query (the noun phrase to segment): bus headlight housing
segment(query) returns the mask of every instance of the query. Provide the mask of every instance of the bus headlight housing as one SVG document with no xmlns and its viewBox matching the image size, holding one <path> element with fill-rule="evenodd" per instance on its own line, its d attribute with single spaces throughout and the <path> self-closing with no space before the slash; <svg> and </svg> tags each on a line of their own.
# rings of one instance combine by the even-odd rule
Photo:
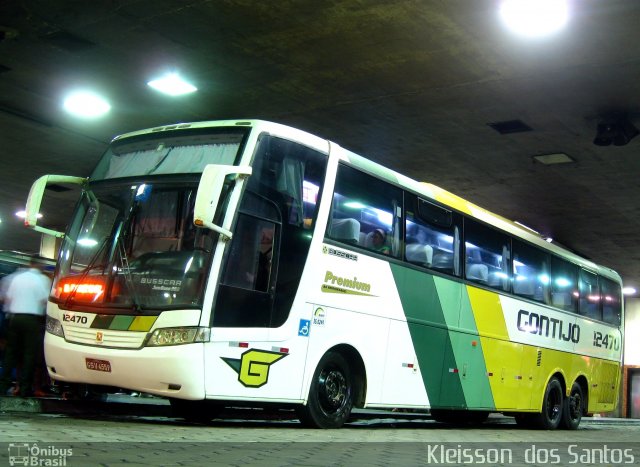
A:
<svg viewBox="0 0 640 467">
<path fill-rule="evenodd" d="M 146 345 L 151 347 L 158 346 L 166 346 L 179 345 L 202 342 L 208 342 L 210 339 L 210 329 L 203 327 L 177 327 L 175 328 L 163 328 L 157 329 L 152 333 L 147 342 Z"/>
<path fill-rule="evenodd" d="M 50 317 L 52 316 L 46 315 L 46 323 L 45 327 L 46 331 L 56 336 L 64 338 L 64 331 L 61 322 L 57 319 Z"/>
</svg>

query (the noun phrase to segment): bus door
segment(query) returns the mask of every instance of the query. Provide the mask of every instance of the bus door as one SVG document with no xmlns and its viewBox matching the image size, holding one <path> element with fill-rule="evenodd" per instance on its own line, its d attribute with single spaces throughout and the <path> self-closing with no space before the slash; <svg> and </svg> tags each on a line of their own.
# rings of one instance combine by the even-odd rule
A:
<svg viewBox="0 0 640 467">
<path fill-rule="evenodd" d="M 233 236 L 223 260 L 222 270 L 212 311 L 212 349 L 205 354 L 205 370 L 206 392 L 211 397 L 227 398 L 294 399 L 300 397 L 303 371 L 309 339 L 299 338 L 297 315 L 310 313 L 292 309 L 309 251 L 326 164 L 327 156 L 300 144 L 265 134 L 259 139 L 253 164 L 253 171 L 243 195 L 233 231 Z"/>
</svg>

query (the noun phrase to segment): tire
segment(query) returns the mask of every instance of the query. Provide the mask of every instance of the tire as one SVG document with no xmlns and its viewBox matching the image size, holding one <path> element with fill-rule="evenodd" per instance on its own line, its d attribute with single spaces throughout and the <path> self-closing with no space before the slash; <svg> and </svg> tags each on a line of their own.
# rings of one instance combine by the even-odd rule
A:
<svg viewBox="0 0 640 467">
<path fill-rule="evenodd" d="M 173 416 L 184 419 L 187 421 L 197 423 L 208 423 L 219 415 L 223 407 L 209 401 L 201 400 L 196 400 L 170 399 L 170 402 Z"/>
<path fill-rule="evenodd" d="M 552 377 L 545 390 L 541 412 L 532 416 L 532 421 L 535 427 L 540 429 L 551 430 L 557 429 L 562 419 L 564 403 L 564 396 L 562 386 L 556 377 Z"/>
<path fill-rule="evenodd" d="M 578 383 L 574 382 L 571 388 L 571 391 L 569 397 L 565 398 L 563 406 L 561 422 L 561 427 L 565 429 L 574 430 L 578 428 L 582 417 L 585 403 L 582 388 Z"/>
<path fill-rule="evenodd" d="M 334 352 L 328 352 L 321 359 L 314 373 L 309 392 L 307 404 L 299 408 L 299 418 L 305 426 L 316 428 L 339 428 L 348 420 L 354 403 L 354 392 L 353 379 L 348 362 L 341 354 Z"/>
</svg>

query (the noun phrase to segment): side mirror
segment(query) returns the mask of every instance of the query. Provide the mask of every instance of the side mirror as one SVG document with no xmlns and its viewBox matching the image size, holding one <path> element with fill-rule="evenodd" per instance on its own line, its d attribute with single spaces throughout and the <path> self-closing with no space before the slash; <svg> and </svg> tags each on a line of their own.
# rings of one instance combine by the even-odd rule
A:
<svg viewBox="0 0 640 467">
<path fill-rule="evenodd" d="M 37 225 L 37 220 L 45 189 L 48 184 L 58 183 L 69 184 L 84 185 L 88 179 L 82 177 L 78 177 L 57 175 L 44 175 L 36 180 L 31 187 L 25 210 L 25 226 L 39 232 L 58 237 L 64 237 L 64 233 L 50 229 L 45 228 Z"/>
<path fill-rule="evenodd" d="M 194 224 L 199 227 L 205 227 L 220 233 L 230 239 L 232 237 L 232 233 L 227 226 L 218 226 L 212 222 L 220 201 L 221 193 L 228 175 L 243 180 L 252 174 L 252 167 L 248 166 L 240 166 L 220 165 L 210 164 L 205 167 L 199 184 L 194 207 Z M 237 184 L 234 188 L 234 192 L 238 197 L 242 184 Z"/>
</svg>

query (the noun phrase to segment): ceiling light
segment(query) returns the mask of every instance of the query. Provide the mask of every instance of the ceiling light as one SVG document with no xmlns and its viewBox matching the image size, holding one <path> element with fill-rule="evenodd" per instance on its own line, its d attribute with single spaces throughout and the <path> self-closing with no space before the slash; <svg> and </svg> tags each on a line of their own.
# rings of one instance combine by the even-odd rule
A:
<svg viewBox="0 0 640 467">
<path fill-rule="evenodd" d="M 553 153 L 549 154 L 533 156 L 534 160 L 541 163 L 545 165 L 549 165 L 569 163 L 573 163 L 576 161 L 564 153 Z"/>
<path fill-rule="evenodd" d="M 26 211 L 22 210 L 21 211 L 17 211 L 15 214 L 17 217 L 22 218 L 24 219 L 26 216 Z M 38 219 L 43 217 L 44 216 L 40 213 L 38 213 L 37 216 Z"/>
<path fill-rule="evenodd" d="M 103 115 L 108 112 L 111 108 L 110 104 L 102 97 L 92 92 L 86 91 L 79 91 L 71 94 L 64 100 L 64 108 L 73 115 L 85 118 L 95 118 Z"/>
<path fill-rule="evenodd" d="M 517 34 L 528 37 L 539 37 L 548 35 L 561 29 L 566 23 L 568 19 L 568 9 L 566 0 L 504 0 L 500 7 L 500 15 L 507 27 Z"/>
<path fill-rule="evenodd" d="M 148 82 L 147 84 L 151 87 L 161 92 L 172 96 L 176 96 L 194 92 L 198 89 L 191 84 L 185 81 L 176 73 L 170 73 L 162 77 Z"/>
<path fill-rule="evenodd" d="M 622 291 L 624 295 L 632 295 L 636 294 L 637 290 L 633 287 L 623 287 Z"/>
</svg>

